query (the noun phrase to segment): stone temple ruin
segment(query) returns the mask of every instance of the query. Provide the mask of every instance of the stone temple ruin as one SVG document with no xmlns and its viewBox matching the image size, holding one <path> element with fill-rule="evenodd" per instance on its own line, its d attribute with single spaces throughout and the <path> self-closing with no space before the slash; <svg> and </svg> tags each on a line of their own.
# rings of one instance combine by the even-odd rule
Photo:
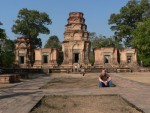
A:
<svg viewBox="0 0 150 113">
<path fill-rule="evenodd" d="M 52 48 L 47 48 L 41 49 L 43 48 L 38 48 L 33 50 L 32 47 L 32 40 L 28 38 L 27 38 L 19 37 L 21 38 L 17 38 L 16 48 L 15 52 L 16 56 L 15 63 L 18 67 L 25 68 L 53 68 L 55 66 L 57 66 L 57 57 L 58 59 L 57 55 L 58 53 L 56 49 Z"/>
<path fill-rule="evenodd" d="M 29 39 L 31 38 L 17 38 L 16 49 L 16 58 L 15 62 L 18 67 L 23 68 L 38 68 L 52 70 L 59 69 L 60 71 L 63 70 L 74 69 L 74 66 L 79 65 L 83 65 L 86 69 L 91 71 L 95 69 L 104 68 L 118 69 L 119 68 L 136 68 L 137 66 L 137 53 L 136 49 L 131 49 L 127 48 L 125 49 L 109 48 L 97 48 L 93 50 L 94 52 L 95 60 L 94 65 L 91 65 L 89 61 L 90 51 L 90 46 L 91 44 L 89 38 L 89 34 L 87 30 L 87 25 L 85 24 L 85 20 L 83 16 L 84 14 L 81 12 L 70 12 L 69 15 L 68 22 L 65 26 L 64 41 L 62 42 L 63 60 L 62 64 L 58 66 L 57 62 L 58 56 L 59 58 L 59 53 L 57 49 L 51 48 L 44 48 L 32 49 L 32 40 Z"/>
<path fill-rule="evenodd" d="M 131 68 L 133 66 L 137 66 L 137 53 L 136 49 L 119 49 L 121 50 L 114 48 L 96 48 L 98 49 L 94 49 L 95 57 L 95 61 L 94 66 L 102 67 L 107 68 L 116 68 L 123 67 L 121 68 L 129 67 Z"/>
<path fill-rule="evenodd" d="M 79 63 L 81 65 L 86 65 L 90 66 L 89 58 L 90 48 L 90 42 L 88 38 L 87 24 L 86 26 L 85 21 L 85 19 L 83 17 L 83 13 L 81 13 L 73 12 L 69 14 L 68 24 L 65 27 L 64 40 L 62 44 L 62 49 L 64 58 L 62 66 L 69 67 L 73 65 L 77 65 Z"/>
</svg>

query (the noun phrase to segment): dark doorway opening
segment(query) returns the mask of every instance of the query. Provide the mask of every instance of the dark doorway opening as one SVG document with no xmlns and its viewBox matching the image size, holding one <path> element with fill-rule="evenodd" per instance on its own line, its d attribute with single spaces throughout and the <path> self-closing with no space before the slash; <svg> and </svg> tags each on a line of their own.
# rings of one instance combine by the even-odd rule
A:
<svg viewBox="0 0 150 113">
<path fill-rule="evenodd" d="M 24 56 L 20 56 L 20 64 L 24 64 Z"/>
<path fill-rule="evenodd" d="M 120 61 L 121 53 L 120 55 L 119 50 L 117 50 L 117 60 L 120 65 Z"/>
<path fill-rule="evenodd" d="M 48 63 L 48 55 L 43 55 L 43 63 Z"/>
<path fill-rule="evenodd" d="M 74 55 L 74 59 L 75 63 L 78 63 L 79 61 L 79 53 L 75 53 Z"/>
<path fill-rule="evenodd" d="M 132 57 L 131 56 L 127 56 L 127 63 L 131 63 L 131 59 Z"/>
<path fill-rule="evenodd" d="M 110 63 L 110 55 L 105 55 L 104 58 L 104 63 Z"/>
</svg>

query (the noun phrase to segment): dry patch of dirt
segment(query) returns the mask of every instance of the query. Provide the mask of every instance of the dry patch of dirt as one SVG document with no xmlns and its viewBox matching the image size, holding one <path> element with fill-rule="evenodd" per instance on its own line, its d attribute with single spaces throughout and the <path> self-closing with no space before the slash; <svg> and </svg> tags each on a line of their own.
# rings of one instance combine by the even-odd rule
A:
<svg viewBox="0 0 150 113">
<path fill-rule="evenodd" d="M 45 96 L 31 113 L 142 113 L 126 102 L 119 96 L 113 95 L 81 95 L 83 96 L 75 95 L 70 96 L 68 95 L 53 95 L 49 96 Z M 70 88 L 68 89 L 75 88 L 86 89 L 84 88 L 93 89 L 98 89 L 98 78 L 99 74 L 97 73 L 89 73 L 84 76 L 83 76 L 80 74 L 52 74 L 51 77 L 51 81 L 42 87 L 40 88 L 49 89 L 63 89 Z M 113 73 L 112 76 L 113 78 Z"/>
<path fill-rule="evenodd" d="M 120 77 L 124 78 L 135 81 L 148 84 L 150 85 L 150 72 L 142 72 L 144 73 L 140 72 L 142 73 L 136 72 L 138 73 L 134 72 L 136 73 L 122 73 L 114 74 Z"/>
<path fill-rule="evenodd" d="M 55 89 L 58 88 L 60 89 L 65 88 L 93 88 L 91 89 L 96 88 L 98 88 L 98 78 L 96 77 L 83 76 L 85 77 L 81 76 L 83 75 L 77 74 L 73 76 L 53 76 L 51 77 L 51 81 L 44 86 L 40 88 L 46 89 L 55 88 Z"/>
<path fill-rule="evenodd" d="M 34 110 L 30 113 L 141 113 L 141 112 L 130 106 L 119 96 L 114 95 L 104 96 L 105 95 L 97 96 L 68 96 L 62 95 L 64 96 L 58 96 L 54 95 L 52 96 L 47 96 L 42 99 L 37 108 L 33 109 Z"/>
<path fill-rule="evenodd" d="M 0 83 L 0 89 L 3 89 L 8 88 L 14 86 L 14 84 L 10 83 Z"/>
</svg>

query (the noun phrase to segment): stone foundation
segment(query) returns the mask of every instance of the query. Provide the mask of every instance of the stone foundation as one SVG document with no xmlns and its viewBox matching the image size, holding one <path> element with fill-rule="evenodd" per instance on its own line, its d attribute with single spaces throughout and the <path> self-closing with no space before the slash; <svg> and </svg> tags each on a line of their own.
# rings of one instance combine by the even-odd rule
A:
<svg viewBox="0 0 150 113">
<path fill-rule="evenodd" d="M 20 82 L 20 76 L 17 74 L 2 74 L 4 75 L 0 75 L 0 83 L 9 83 Z"/>
</svg>

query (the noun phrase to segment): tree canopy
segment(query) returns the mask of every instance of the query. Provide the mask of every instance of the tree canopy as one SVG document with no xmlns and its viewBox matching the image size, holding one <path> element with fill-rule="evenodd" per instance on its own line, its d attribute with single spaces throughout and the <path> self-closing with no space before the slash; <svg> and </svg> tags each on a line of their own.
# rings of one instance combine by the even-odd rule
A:
<svg viewBox="0 0 150 113">
<path fill-rule="evenodd" d="M 55 48 L 60 49 L 61 47 L 61 45 L 58 37 L 54 35 L 52 36 L 50 36 L 45 45 L 44 48 Z"/>
<path fill-rule="evenodd" d="M 3 66 L 2 63 L 2 58 L 3 52 L 4 42 L 6 38 L 6 34 L 4 29 L 0 28 L 0 67 Z M 4 25 L 1 23 L 0 21 L 0 25 Z"/>
<path fill-rule="evenodd" d="M 42 45 L 41 40 L 42 39 L 38 38 L 39 34 L 49 34 L 50 32 L 50 31 L 47 27 L 48 24 L 49 26 L 52 22 L 48 15 L 44 12 L 40 12 L 36 10 L 29 10 L 26 8 L 24 8 L 20 10 L 17 17 L 19 18 L 15 21 L 15 23 L 12 27 L 12 31 L 16 34 L 18 34 L 26 38 L 32 38 L 33 44 L 34 42 L 35 47 L 41 47 Z"/>
<path fill-rule="evenodd" d="M 1 56 L 1 66 L 4 67 L 12 67 L 15 59 L 15 53 L 14 55 L 15 47 L 14 41 L 13 41 L 9 39 L 5 39 L 5 41 L 3 49 Z"/>
<path fill-rule="evenodd" d="M 6 39 L 6 34 L 4 29 L 0 28 L 0 39 Z M 0 25 L 4 25 L 1 23 L 0 21 Z"/>
<path fill-rule="evenodd" d="M 114 37 L 112 37 L 106 38 L 106 37 L 101 35 L 97 36 L 95 32 L 91 32 L 90 34 L 89 32 L 89 36 L 91 43 L 92 49 L 95 48 L 108 47 L 112 47 L 121 48 L 122 46 L 118 40 Z"/>
<path fill-rule="evenodd" d="M 138 49 L 139 60 L 140 60 L 142 61 L 144 66 L 150 66 L 150 18 L 148 18 L 145 22 L 141 23 L 133 32 L 133 38 L 132 42 L 133 46 L 134 47 Z"/>
<path fill-rule="evenodd" d="M 120 41 L 124 41 L 125 46 L 130 47 L 131 47 L 131 43 L 130 43 L 133 37 L 132 34 L 132 30 L 136 29 L 137 25 L 141 22 L 146 21 L 144 20 L 150 16 L 150 5 L 148 0 L 141 0 L 140 2 L 136 0 L 131 0 L 125 5 L 127 6 L 125 6 L 120 9 L 120 13 L 118 14 L 113 14 L 111 15 L 109 20 L 109 24 L 112 25 L 111 28 L 111 30 L 115 31 L 115 37 L 117 37 Z"/>
<path fill-rule="evenodd" d="M 14 42 L 12 40 L 8 39 L 7 38 L 6 34 L 4 29 L 0 28 L 0 41 L 2 41 L 1 45 L 0 46 L 0 67 L 11 67 L 14 62 L 15 58 L 14 52 L 15 48 Z M 2 25 L 1 21 L 0 24 L 1 25 Z"/>
</svg>

